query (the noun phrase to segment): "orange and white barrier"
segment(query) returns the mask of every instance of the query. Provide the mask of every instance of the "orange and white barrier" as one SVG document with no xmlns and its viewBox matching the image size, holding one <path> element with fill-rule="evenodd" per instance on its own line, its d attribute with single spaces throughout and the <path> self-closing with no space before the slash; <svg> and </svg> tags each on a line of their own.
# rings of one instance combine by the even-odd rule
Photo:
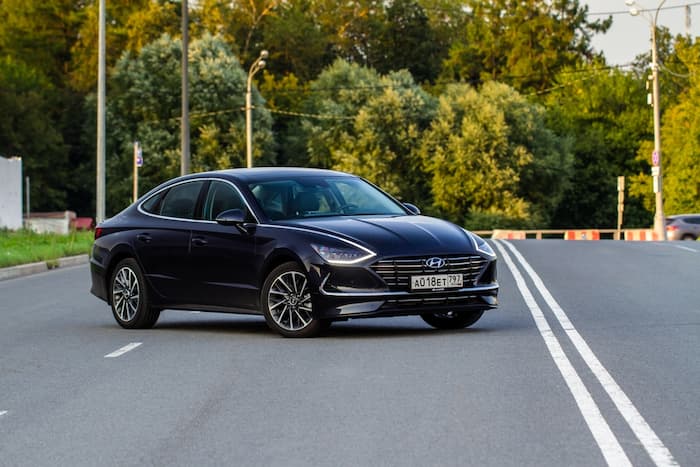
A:
<svg viewBox="0 0 700 467">
<path fill-rule="evenodd" d="M 506 230 L 494 229 L 491 236 L 492 239 L 505 239 L 518 240 L 522 240 L 526 239 L 526 232 L 521 230 Z"/>
<path fill-rule="evenodd" d="M 651 229 L 624 229 L 624 240 L 629 241 L 656 241 L 660 239 L 656 233 Z"/>
<path fill-rule="evenodd" d="M 564 236 L 564 240 L 600 240 L 600 234 L 599 230 L 593 229 L 589 229 L 587 230 L 571 230 L 565 231 Z"/>
</svg>

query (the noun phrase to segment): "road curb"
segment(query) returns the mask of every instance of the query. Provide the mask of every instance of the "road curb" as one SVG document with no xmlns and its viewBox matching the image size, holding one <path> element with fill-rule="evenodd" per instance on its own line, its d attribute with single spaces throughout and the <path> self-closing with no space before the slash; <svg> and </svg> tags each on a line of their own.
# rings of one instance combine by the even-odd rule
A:
<svg viewBox="0 0 700 467">
<path fill-rule="evenodd" d="M 39 262 L 26 264 L 4 268 L 0 268 L 0 281 L 36 274 L 57 268 L 74 266 L 88 263 L 90 257 L 86 254 L 61 258 L 54 260 L 50 260 Z"/>
</svg>

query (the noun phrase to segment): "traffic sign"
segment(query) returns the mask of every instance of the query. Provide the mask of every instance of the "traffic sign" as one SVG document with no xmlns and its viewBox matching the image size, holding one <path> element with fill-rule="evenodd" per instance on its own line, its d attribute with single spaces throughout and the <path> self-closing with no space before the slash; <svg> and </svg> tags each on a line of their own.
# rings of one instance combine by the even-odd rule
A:
<svg viewBox="0 0 700 467">
<path fill-rule="evenodd" d="M 659 152 L 656 150 L 655 149 L 652 153 L 652 165 L 654 166 L 658 166 L 660 161 Z"/>
<path fill-rule="evenodd" d="M 142 167 L 143 165 L 143 157 L 142 150 L 141 146 L 139 142 L 134 142 L 134 153 L 135 163 L 136 167 Z"/>
</svg>

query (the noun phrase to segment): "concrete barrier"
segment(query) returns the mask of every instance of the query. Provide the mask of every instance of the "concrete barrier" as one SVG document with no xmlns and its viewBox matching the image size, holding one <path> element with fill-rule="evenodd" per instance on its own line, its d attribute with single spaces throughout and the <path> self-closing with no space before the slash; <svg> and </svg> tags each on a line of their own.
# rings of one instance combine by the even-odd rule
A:
<svg viewBox="0 0 700 467">
<path fill-rule="evenodd" d="M 624 241 L 656 241 L 661 240 L 653 230 L 654 229 L 624 229 Z"/>
<path fill-rule="evenodd" d="M 526 232 L 523 230 L 508 230 L 494 229 L 490 238 L 495 239 L 503 239 L 522 240 L 526 239 Z"/>
<path fill-rule="evenodd" d="M 49 233 L 68 234 L 70 231 L 71 223 L 77 217 L 74 211 L 63 211 L 61 212 L 57 212 L 31 213 L 29 217 L 25 219 L 26 227 L 37 233 Z"/>
<path fill-rule="evenodd" d="M 564 236 L 564 240 L 600 240 L 600 231 L 596 229 L 589 229 L 585 230 L 569 230 L 565 231 Z"/>
</svg>

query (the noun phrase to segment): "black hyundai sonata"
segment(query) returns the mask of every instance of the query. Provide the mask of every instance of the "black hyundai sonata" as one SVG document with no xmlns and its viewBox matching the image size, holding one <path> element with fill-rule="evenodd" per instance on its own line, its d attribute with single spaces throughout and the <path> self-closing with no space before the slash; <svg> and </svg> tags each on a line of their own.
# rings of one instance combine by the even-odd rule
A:
<svg viewBox="0 0 700 467">
<path fill-rule="evenodd" d="M 91 258 L 92 293 L 110 304 L 116 321 L 124 328 L 146 328 L 154 326 L 162 309 L 183 309 L 264 315 L 269 327 L 287 337 L 311 337 L 326 328 L 332 321 L 383 316 L 418 315 L 435 328 L 457 329 L 473 325 L 486 310 L 497 307 L 496 255 L 482 238 L 446 221 L 420 215 L 415 205 L 403 204 L 362 178 L 344 173 L 325 170 L 290 168 L 256 168 L 227 170 L 189 175 L 169 181 L 155 188 L 119 214 L 97 226 Z"/>
</svg>

